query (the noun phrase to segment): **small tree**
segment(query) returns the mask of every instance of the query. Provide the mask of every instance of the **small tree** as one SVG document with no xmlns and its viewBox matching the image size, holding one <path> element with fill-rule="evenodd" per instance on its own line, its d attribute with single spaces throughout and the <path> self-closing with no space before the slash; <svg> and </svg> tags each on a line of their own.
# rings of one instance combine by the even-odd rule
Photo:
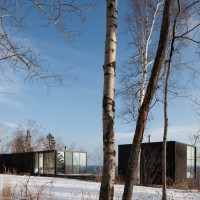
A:
<svg viewBox="0 0 200 200">
<path fill-rule="evenodd" d="M 14 139 L 12 143 L 12 152 L 15 153 L 25 152 L 25 148 L 26 150 L 25 145 L 26 147 L 25 142 L 25 137 L 23 133 L 18 132 L 16 133 L 15 134 Z"/>
<path fill-rule="evenodd" d="M 52 134 L 50 133 L 49 133 L 46 138 L 46 141 L 45 150 L 55 150 L 56 148 L 56 142 Z"/>
<path fill-rule="evenodd" d="M 11 138 L 10 145 L 11 147 L 12 145 L 12 152 L 25 152 L 41 150 L 43 147 L 43 135 L 42 137 L 43 132 L 43 128 L 39 125 L 37 123 L 35 120 L 29 120 L 31 119 L 27 120 L 27 124 L 26 125 L 18 124 L 14 131 L 13 136 L 13 138 Z"/>
<path fill-rule="evenodd" d="M 17 129 L 17 130 L 14 134 L 14 138 L 12 144 L 12 152 L 16 153 L 23 152 L 30 152 L 35 150 L 31 143 L 31 134 L 29 129 L 27 129 L 27 133 L 25 134 L 22 129 Z"/>
</svg>

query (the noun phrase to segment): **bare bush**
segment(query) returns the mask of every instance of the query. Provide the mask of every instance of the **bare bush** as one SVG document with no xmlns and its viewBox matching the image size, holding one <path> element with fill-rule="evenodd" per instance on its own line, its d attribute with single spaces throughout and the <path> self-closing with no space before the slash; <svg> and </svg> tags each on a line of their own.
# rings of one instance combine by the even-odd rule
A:
<svg viewBox="0 0 200 200">
<path fill-rule="evenodd" d="M 16 200 L 20 199 L 33 200 L 40 200 L 45 194 L 45 199 L 51 199 L 52 195 L 51 194 L 47 194 L 47 188 L 54 182 L 50 181 L 45 183 L 41 185 L 34 184 L 34 186 L 31 186 L 30 181 L 31 177 L 29 176 L 25 181 L 18 184 L 14 184 L 14 185 L 10 182 L 9 181 L 5 181 L 3 185 L 2 191 L 2 195 L 3 199 L 11 199 Z"/>
<path fill-rule="evenodd" d="M 189 180 L 189 179 L 185 181 L 180 183 L 174 184 L 169 188 L 171 188 L 175 189 L 190 190 L 200 190 L 200 184 L 198 179 L 193 179 Z"/>
<path fill-rule="evenodd" d="M 3 184 L 2 193 L 2 197 L 5 199 L 11 199 L 12 197 L 12 187 L 8 182 L 4 182 Z"/>
<path fill-rule="evenodd" d="M 147 186 L 153 185 L 153 184 L 157 183 L 161 183 L 162 174 L 162 170 L 160 166 L 162 165 L 162 162 L 159 158 L 160 153 L 158 149 L 156 149 L 152 151 L 150 148 L 146 147 L 145 147 L 142 152 L 141 155 L 142 158 L 141 163 L 141 184 Z M 147 153 L 151 150 L 151 154 Z"/>
</svg>

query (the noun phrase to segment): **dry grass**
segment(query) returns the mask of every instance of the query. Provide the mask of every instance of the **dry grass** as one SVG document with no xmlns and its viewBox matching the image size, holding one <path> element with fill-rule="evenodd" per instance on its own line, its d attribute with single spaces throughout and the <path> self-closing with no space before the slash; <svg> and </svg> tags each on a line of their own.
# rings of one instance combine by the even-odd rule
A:
<svg viewBox="0 0 200 200">
<path fill-rule="evenodd" d="M 121 176 L 116 176 L 115 179 L 115 184 L 124 184 L 125 182 L 124 178 Z M 102 174 L 97 173 L 96 175 L 95 173 L 95 180 L 93 181 L 97 182 L 101 182 L 102 178 Z"/>
<path fill-rule="evenodd" d="M 100 173 L 96 173 L 95 176 L 95 182 L 101 182 L 102 178 L 102 174 Z"/>
<path fill-rule="evenodd" d="M 25 181 L 17 184 L 12 184 L 11 182 L 7 181 L 6 180 L 3 184 L 2 193 L 0 196 L 2 196 L 4 200 L 11 200 L 9 199 L 16 200 L 20 199 L 31 200 L 38 200 L 42 199 L 42 196 L 43 198 L 45 193 L 45 199 L 52 199 L 52 195 L 47 193 L 46 189 L 54 182 L 50 181 L 52 182 L 47 182 L 43 184 L 38 186 L 36 183 L 33 187 L 29 186 L 30 180 L 31 177 L 29 175 Z"/>
<path fill-rule="evenodd" d="M 5 199 L 11 199 L 12 197 L 12 191 L 13 189 L 11 185 L 7 182 L 7 181 L 3 183 L 2 193 L 2 197 Z"/>
<path fill-rule="evenodd" d="M 4 174 L 15 175 L 17 175 L 17 173 L 16 169 L 7 169 L 5 168 L 4 170 Z"/>
<path fill-rule="evenodd" d="M 200 180 L 198 179 L 193 179 L 191 180 L 183 181 L 182 183 L 174 184 L 170 187 L 168 187 L 174 189 L 189 190 L 200 190 Z"/>
<path fill-rule="evenodd" d="M 116 176 L 115 180 L 115 184 L 124 184 L 125 182 L 125 178 L 121 176 Z"/>
</svg>

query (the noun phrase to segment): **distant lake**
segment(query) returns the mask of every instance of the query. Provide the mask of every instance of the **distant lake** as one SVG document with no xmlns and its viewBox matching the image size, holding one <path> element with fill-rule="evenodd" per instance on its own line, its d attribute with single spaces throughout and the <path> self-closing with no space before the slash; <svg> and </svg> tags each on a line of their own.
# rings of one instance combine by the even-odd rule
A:
<svg viewBox="0 0 200 200">
<path fill-rule="evenodd" d="M 100 166 L 90 165 L 88 165 L 87 168 L 87 173 L 91 174 L 100 173 L 102 169 L 101 168 Z M 116 175 L 118 175 L 118 166 L 116 166 Z"/>
</svg>

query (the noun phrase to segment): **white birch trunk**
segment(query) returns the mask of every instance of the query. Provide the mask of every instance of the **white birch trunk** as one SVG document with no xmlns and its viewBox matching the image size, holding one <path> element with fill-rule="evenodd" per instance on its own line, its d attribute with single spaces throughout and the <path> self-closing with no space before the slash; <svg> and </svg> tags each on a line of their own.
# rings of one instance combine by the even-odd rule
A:
<svg viewBox="0 0 200 200">
<path fill-rule="evenodd" d="M 112 200 L 114 195 L 114 191 L 115 169 L 115 157 L 116 153 L 115 149 L 114 130 L 115 101 L 114 99 L 115 93 L 115 79 L 116 57 L 117 35 L 117 0 L 107 0 L 106 28 L 106 40 L 105 47 L 104 70 L 104 80 L 103 103 L 103 155 L 104 153 L 103 160 L 103 170 L 101 186 L 99 199 L 104 200 Z"/>
</svg>

